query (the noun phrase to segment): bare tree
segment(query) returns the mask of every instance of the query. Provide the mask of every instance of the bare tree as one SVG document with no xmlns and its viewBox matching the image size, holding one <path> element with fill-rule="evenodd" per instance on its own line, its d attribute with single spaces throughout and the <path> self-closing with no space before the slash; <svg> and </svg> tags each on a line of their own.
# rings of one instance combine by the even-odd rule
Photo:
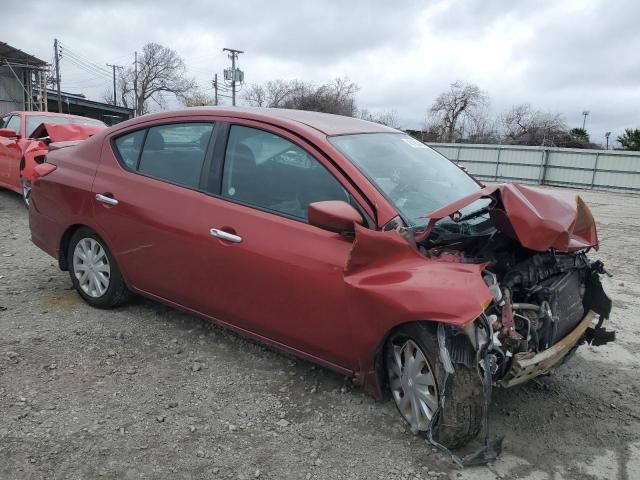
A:
<svg viewBox="0 0 640 480">
<path fill-rule="evenodd" d="M 465 116 L 463 123 L 462 130 L 463 135 L 466 141 L 470 143 L 475 143 L 490 144 L 499 143 L 500 137 L 498 129 L 497 120 L 490 118 L 486 108 L 482 108 L 471 112 Z"/>
<path fill-rule="evenodd" d="M 309 110 L 353 116 L 358 112 L 355 100 L 355 95 L 358 90 L 358 85 L 345 78 L 338 78 L 327 84 L 317 85 L 311 82 L 305 82 L 297 80 L 286 81 L 278 79 L 261 84 L 255 84 L 248 87 L 243 94 L 243 100 L 252 106 Z"/>
<path fill-rule="evenodd" d="M 465 118 L 480 109 L 486 108 L 488 104 L 488 97 L 478 86 L 457 81 L 451 84 L 449 90 L 441 93 L 435 100 L 430 109 L 431 118 L 431 122 L 439 125 L 442 131 L 444 141 L 450 142 L 462 136 L 461 128 L 464 122 Z"/>
<path fill-rule="evenodd" d="M 568 135 L 567 127 L 560 114 L 533 110 L 530 104 L 524 103 L 515 106 L 508 112 L 500 117 L 499 121 L 504 131 L 504 141 L 508 143 L 522 145 L 544 145 L 559 146 L 565 142 Z"/>
<path fill-rule="evenodd" d="M 164 96 L 168 94 L 180 99 L 193 92 L 196 87 L 195 80 L 185 76 L 186 68 L 184 61 L 174 50 L 156 43 L 148 43 L 143 48 L 142 54 L 138 56 L 137 69 L 133 66 L 121 71 L 118 81 L 118 88 L 120 99 L 120 103 L 126 107 L 136 108 L 136 114 L 141 115 L 149 111 L 152 104 L 156 104 L 159 108 L 164 108 L 166 103 Z"/>
<path fill-rule="evenodd" d="M 267 89 L 264 85 L 256 84 L 249 85 L 242 93 L 241 97 L 245 102 L 254 107 L 264 107 L 271 106 L 267 104 Z"/>
<path fill-rule="evenodd" d="M 371 114 L 368 110 L 364 109 L 360 111 L 359 116 L 361 119 L 378 123 L 387 126 L 398 129 L 400 129 L 400 126 L 397 111 L 393 110 L 386 111 L 379 114 Z"/>
<path fill-rule="evenodd" d="M 298 88 L 300 82 L 296 81 L 286 81 L 278 79 L 269 81 L 264 84 L 255 84 L 251 85 L 243 92 L 242 97 L 245 102 L 252 106 L 259 107 L 281 108 L 284 100 L 292 93 L 294 89 Z"/>
<path fill-rule="evenodd" d="M 194 91 L 191 93 L 186 94 L 181 97 L 181 102 L 187 107 L 207 106 L 214 105 L 214 99 L 209 95 L 203 92 L 199 91 Z"/>
</svg>

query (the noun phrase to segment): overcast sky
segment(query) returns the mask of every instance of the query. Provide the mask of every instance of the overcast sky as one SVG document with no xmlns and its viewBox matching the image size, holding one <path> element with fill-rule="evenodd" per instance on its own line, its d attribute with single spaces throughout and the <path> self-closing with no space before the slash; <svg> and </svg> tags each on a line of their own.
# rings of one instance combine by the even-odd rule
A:
<svg viewBox="0 0 640 480">
<path fill-rule="evenodd" d="M 582 110 L 591 111 L 586 124 L 593 141 L 602 142 L 605 130 L 616 134 L 626 127 L 640 127 L 640 2 L 635 0 L 549 1 L 540 0 L 378 1 L 186 1 L 165 0 L 29 2 L 28 13 L 17 0 L 14 8 L 3 7 L 1 40 L 47 61 L 53 60 L 53 38 L 58 38 L 68 49 L 101 65 L 108 63 L 132 64 L 133 52 L 152 40 L 177 50 L 202 88 L 210 88 L 214 72 L 221 74 L 230 61 L 222 51 L 223 46 L 246 50 L 239 62 L 248 84 L 279 78 L 324 82 L 343 75 L 359 84 L 358 105 L 373 112 L 396 110 L 403 128 L 420 128 L 432 100 L 454 80 L 475 83 L 490 96 L 492 114 L 498 114 L 518 103 L 527 102 L 541 110 L 561 113 L 570 127 L 582 125 Z M 85 71 L 62 59 L 62 89 L 100 100 L 110 85 L 109 78 Z"/>
</svg>

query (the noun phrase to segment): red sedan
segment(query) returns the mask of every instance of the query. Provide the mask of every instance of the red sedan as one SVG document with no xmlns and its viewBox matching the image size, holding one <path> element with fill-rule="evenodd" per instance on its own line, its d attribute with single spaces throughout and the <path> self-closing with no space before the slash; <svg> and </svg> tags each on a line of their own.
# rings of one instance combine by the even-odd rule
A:
<svg viewBox="0 0 640 480">
<path fill-rule="evenodd" d="M 377 397 L 388 391 L 413 431 L 430 433 L 431 441 L 451 447 L 465 443 L 480 431 L 493 386 L 510 387 L 547 372 L 565 360 L 581 343 L 603 344 L 613 339 L 613 332 L 591 322 L 595 314 L 608 319 L 612 304 L 598 280 L 605 268 L 585 255 L 598 242 L 593 217 L 579 197 L 516 185 L 484 187 L 456 165 L 423 144 L 397 130 L 356 119 L 318 113 L 285 110 L 204 108 L 148 115 L 116 125 L 71 148 L 54 151 L 37 168 L 29 214 L 33 242 L 58 260 L 84 301 L 98 308 L 112 308 L 137 293 L 189 312 L 348 375 Z"/>
<path fill-rule="evenodd" d="M 97 120 L 79 116 L 48 112 L 26 111 L 14 111 L 0 118 L 0 187 L 8 188 L 22 194 L 25 202 L 28 206 L 31 183 L 35 166 L 46 153 L 48 149 L 47 145 L 52 142 L 84 140 L 99 130 L 106 128 L 105 124 Z"/>
</svg>

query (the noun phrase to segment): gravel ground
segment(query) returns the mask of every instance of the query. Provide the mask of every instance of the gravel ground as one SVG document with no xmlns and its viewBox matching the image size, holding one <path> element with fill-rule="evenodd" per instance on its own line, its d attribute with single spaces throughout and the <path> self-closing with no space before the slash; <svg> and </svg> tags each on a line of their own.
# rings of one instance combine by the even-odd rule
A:
<svg viewBox="0 0 640 480">
<path fill-rule="evenodd" d="M 139 298 L 126 307 L 107 312 L 89 308 L 72 289 L 68 274 L 58 270 L 55 261 L 31 244 L 26 211 L 17 195 L 0 190 L 0 479 L 37 478 L 82 479 L 104 478 L 337 479 L 403 479 L 426 478 L 477 479 L 514 478 L 535 480 L 640 478 L 640 355 L 640 196 L 581 191 L 598 220 L 602 249 L 597 255 L 616 276 L 604 282 L 615 303 L 611 325 L 618 331 L 618 342 L 601 348 L 583 347 L 573 359 L 550 376 L 514 389 L 494 391 L 490 417 L 492 433 L 505 436 L 503 456 L 493 465 L 462 470 L 405 428 L 391 401 L 376 402 L 336 373 L 273 351 L 163 305 Z"/>
</svg>

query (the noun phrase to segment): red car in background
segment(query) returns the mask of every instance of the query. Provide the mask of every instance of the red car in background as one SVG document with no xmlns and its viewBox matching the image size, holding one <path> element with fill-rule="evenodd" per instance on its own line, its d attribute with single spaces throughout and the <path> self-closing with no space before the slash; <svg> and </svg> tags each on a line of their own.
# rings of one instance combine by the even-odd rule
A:
<svg viewBox="0 0 640 480">
<path fill-rule="evenodd" d="M 134 293 L 156 299 L 348 375 L 377 397 L 388 391 L 411 429 L 449 447 L 462 445 L 478 433 L 485 420 L 492 386 L 510 387 L 549 372 L 585 342 L 598 346 L 614 338 L 602 325 L 612 307 L 599 281 L 604 266 L 585 254 L 598 245 L 594 219 L 583 201 L 574 194 L 516 185 L 486 187 L 437 152 L 400 131 L 367 121 L 320 113 L 274 109 L 198 108 L 143 116 L 114 126 L 75 146 L 51 152 L 36 169 L 29 212 L 32 241 L 67 269 L 78 294 L 93 307 L 110 308 L 123 303 Z M 492 453 L 483 451 L 477 458 L 489 458 Z"/>
<path fill-rule="evenodd" d="M 72 141 L 84 140 L 98 131 L 107 127 L 102 121 L 79 116 L 48 112 L 26 111 L 15 111 L 0 117 L 0 186 L 22 194 L 26 204 L 29 204 L 30 189 L 34 174 L 35 165 L 41 162 L 48 151 L 48 145 L 53 142 Z"/>
</svg>

